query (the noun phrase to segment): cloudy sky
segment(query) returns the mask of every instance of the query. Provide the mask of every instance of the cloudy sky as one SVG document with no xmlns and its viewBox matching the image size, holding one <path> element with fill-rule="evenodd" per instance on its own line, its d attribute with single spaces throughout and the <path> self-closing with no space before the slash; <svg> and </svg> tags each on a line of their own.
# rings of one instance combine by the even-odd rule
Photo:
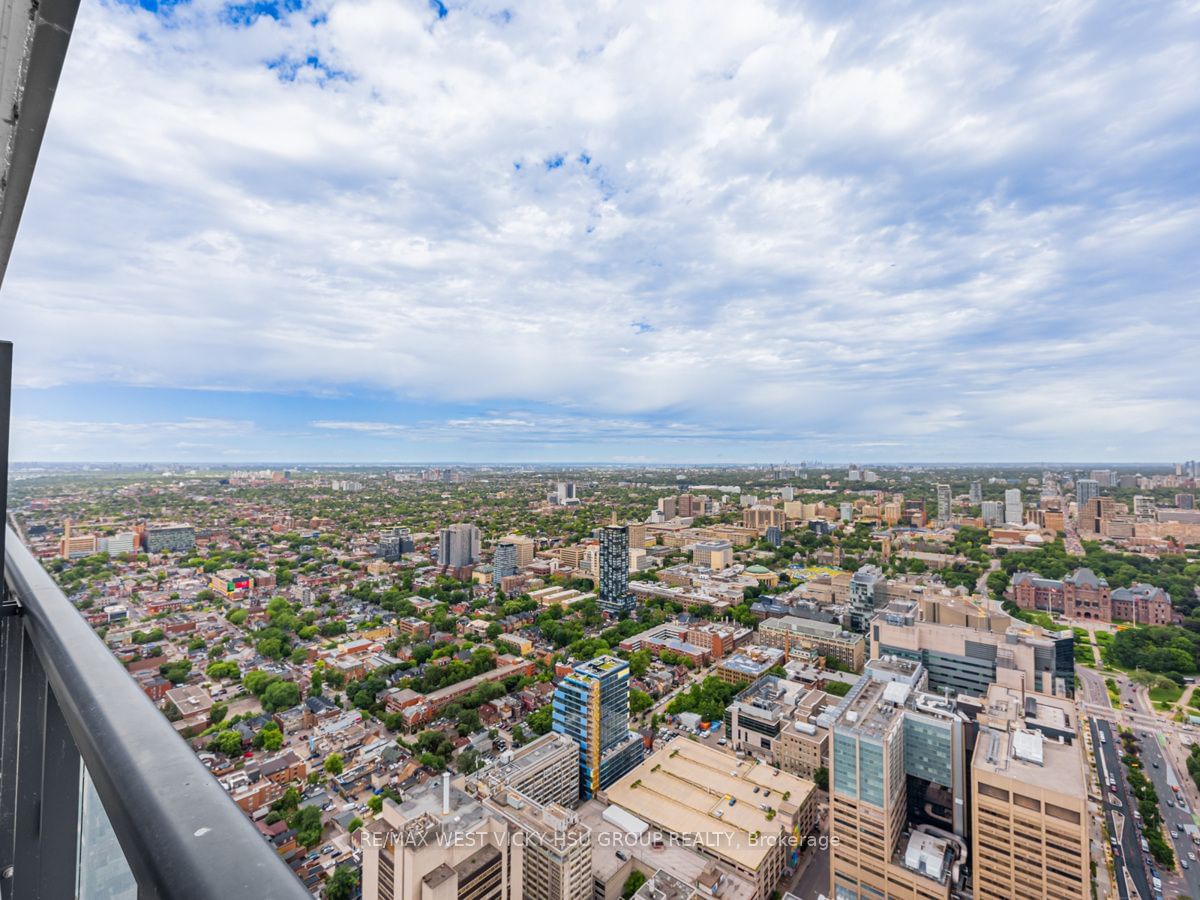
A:
<svg viewBox="0 0 1200 900">
<path fill-rule="evenodd" d="M 1200 454 L 1200 3 L 1100 2 L 907 3 L 510 0 L 131 4 L 84 1 L 1 301 L 3 332 L 17 343 L 13 458 L 30 460 L 964 460 L 1172 460 Z"/>
</svg>

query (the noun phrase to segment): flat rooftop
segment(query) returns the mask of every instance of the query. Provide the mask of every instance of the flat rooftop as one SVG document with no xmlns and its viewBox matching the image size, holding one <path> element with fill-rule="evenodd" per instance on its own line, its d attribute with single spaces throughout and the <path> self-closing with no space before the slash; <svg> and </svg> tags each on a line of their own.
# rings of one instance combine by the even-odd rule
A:
<svg viewBox="0 0 1200 900">
<path fill-rule="evenodd" d="M 792 828 L 792 820 L 815 789 L 813 783 L 751 759 L 738 760 L 736 756 L 683 737 L 675 738 L 606 791 L 609 802 L 672 834 L 710 836 L 705 845 L 711 854 L 756 872 L 772 849 L 767 840 L 751 844 L 750 836 L 756 832 L 769 836 Z M 770 818 L 764 806 L 776 812 Z"/>
<path fill-rule="evenodd" d="M 1019 691 L 993 684 L 989 689 L 981 715 L 989 724 L 979 729 L 972 766 L 981 774 L 993 774 L 1022 782 L 1045 790 L 1078 797 L 1086 796 L 1086 775 L 1082 744 L 1078 739 L 1069 744 L 1041 731 L 1043 727 L 1056 731 L 1074 731 L 1073 704 L 1061 698 L 1026 693 L 1023 699 Z"/>
<path fill-rule="evenodd" d="M 564 751 L 578 753 L 578 745 L 566 735 L 551 731 L 513 752 L 511 760 L 507 761 L 500 760 L 469 777 L 470 781 L 483 780 L 498 783 L 508 783 L 529 772 L 540 769 L 554 756 Z"/>
<path fill-rule="evenodd" d="M 759 625 L 759 629 L 776 630 L 785 630 L 793 633 L 826 640 L 841 640 L 849 642 L 863 642 L 863 636 L 845 631 L 839 623 L 788 615 L 767 618 Z"/>
<path fill-rule="evenodd" d="M 580 823 L 589 828 L 592 834 L 592 865 L 594 877 L 607 882 L 627 863 L 616 856 L 616 849 L 622 849 L 628 856 L 643 861 L 649 868 L 657 868 L 688 884 L 695 885 L 703 872 L 715 865 L 724 877 L 719 895 L 720 900 L 751 900 L 755 892 L 755 885 L 732 870 L 717 865 L 707 856 L 679 842 L 666 838 L 661 849 L 656 849 L 643 837 L 642 842 L 635 843 L 625 830 L 602 818 L 608 804 L 593 799 L 583 803 L 578 810 Z"/>
<path fill-rule="evenodd" d="M 784 661 L 785 655 L 782 649 L 756 646 L 737 653 L 723 660 L 719 667 L 728 670 L 752 676 L 760 675 L 776 665 L 780 665 Z"/>
</svg>

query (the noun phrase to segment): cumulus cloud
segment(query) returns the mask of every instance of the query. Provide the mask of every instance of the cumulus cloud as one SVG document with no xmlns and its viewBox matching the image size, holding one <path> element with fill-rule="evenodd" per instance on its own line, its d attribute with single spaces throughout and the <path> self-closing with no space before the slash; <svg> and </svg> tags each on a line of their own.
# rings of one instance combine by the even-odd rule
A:
<svg viewBox="0 0 1200 900">
<path fill-rule="evenodd" d="M 580 443 L 669 440 L 735 441 L 734 433 L 819 452 L 988 455 L 1000 439 L 1006 456 L 1074 456 L 1112 444 L 1140 459 L 1183 453 L 1200 435 L 1191 407 L 1197 375 L 1198 194 L 1200 14 L 1194 4 L 1002 3 L 941 6 L 614 1 L 593 9 L 568 2 L 431 4 L 388 0 L 240 5 L 197 0 L 152 11 L 115 2 L 84 5 L 6 286 L 5 325 L 19 345 L 18 382 L 30 389 L 78 384 L 352 394 L 363 391 L 481 410 L 466 423 L 304 418 L 305 428 L 373 435 L 503 436 Z"/>
</svg>

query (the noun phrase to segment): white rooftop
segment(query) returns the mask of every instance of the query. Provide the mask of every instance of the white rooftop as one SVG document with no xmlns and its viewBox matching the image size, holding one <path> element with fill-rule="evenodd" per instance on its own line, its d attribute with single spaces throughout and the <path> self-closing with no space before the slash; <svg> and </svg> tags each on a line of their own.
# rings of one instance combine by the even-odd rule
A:
<svg viewBox="0 0 1200 900">
<path fill-rule="evenodd" d="M 938 881 L 942 879 L 944 864 L 949 846 L 947 841 L 922 832 L 914 832 L 910 838 L 905 851 L 904 863 L 906 868 Z"/>
</svg>

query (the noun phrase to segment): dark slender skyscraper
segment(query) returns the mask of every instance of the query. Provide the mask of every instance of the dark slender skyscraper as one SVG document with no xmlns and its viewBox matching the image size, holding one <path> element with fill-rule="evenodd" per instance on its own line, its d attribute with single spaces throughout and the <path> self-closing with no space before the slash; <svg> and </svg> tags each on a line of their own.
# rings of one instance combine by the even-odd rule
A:
<svg viewBox="0 0 1200 900">
<path fill-rule="evenodd" d="M 600 565 L 600 589 L 599 604 L 604 610 L 615 614 L 633 608 L 633 598 L 628 589 L 629 549 L 628 527 L 613 524 L 606 526 L 601 530 L 599 559 Z"/>
</svg>

